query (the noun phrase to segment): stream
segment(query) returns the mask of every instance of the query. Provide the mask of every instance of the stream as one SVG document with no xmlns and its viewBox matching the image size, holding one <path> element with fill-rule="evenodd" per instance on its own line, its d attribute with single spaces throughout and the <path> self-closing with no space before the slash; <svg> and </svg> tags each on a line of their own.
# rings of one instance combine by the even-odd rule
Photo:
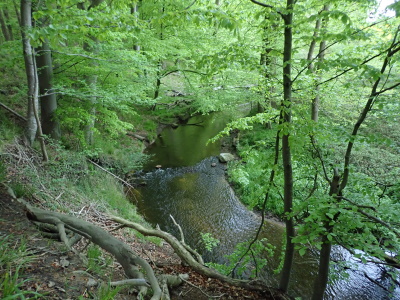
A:
<svg viewBox="0 0 400 300">
<path fill-rule="evenodd" d="M 219 154 L 221 146 L 219 142 L 206 145 L 207 140 L 216 135 L 227 123 L 228 117 L 219 112 L 205 116 L 194 116 L 186 124 L 174 129 L 170 127 L 164 129 L 159 137 L 146 151 L 152 158 L 140 176 L 146 184 L 138 188 L 131 199 L 137 204 L 138 210 L 148 222 L 154 225 L 158 224 L 162 230 L 168 231 L 178 237 L 179 233 L 170 216 L 171 214 L 183 230 L 186 242 L 192 247 L 200 251 L 206 261 L 211 261 L 223 264 L 227 262 L 225 255 L 231 254 L 237 244 L 253 238 L 260 223 L 260 217 L 246 208 L 237 198 L 225 177 L 226 165 L 219 162 L 216 156 Z M 335 275 L 327 290 L 325 299 L 400 299 L 400 289 L 393 287 L 385 269 L 371 264 L 361 264 L 346 250 L 335 246 L 332 256 L 334 260 L 352 262 L 351 269 L 347 271 L 349 276 L 346 280 Z M 313 282 L 317 272 L 317 253 L 310 252 L 302 257 L 296 255 L 292 273 L 289 294 L 306 299 L 311 297 Z M 277 286 L 279 277 L 272 272 L 278 267 L 284 229 L 281 223 L 268 219 L 260 235 L 276 248 L 275 253 L 269 260 L 261 275 L 268 284 Z M 205 250 L 200 233 L 209 233 L 221 242 L 211 251 Z M 339 274 L 332 267 L 333 274 Z"/>
</svg>

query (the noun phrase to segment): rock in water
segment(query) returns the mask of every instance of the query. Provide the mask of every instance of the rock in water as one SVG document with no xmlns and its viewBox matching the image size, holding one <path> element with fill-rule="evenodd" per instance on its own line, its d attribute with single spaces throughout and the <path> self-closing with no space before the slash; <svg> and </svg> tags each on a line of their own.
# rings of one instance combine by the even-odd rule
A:
<svg viewBox="0 0 400 300">
<path fill-rule="evenodd" d="M 236 158 L 230 153 L 220 153 L 220 156 L 219 154 L 218 158 L 221 163 L 225 163 L 233 160 Z"/>
</svg>

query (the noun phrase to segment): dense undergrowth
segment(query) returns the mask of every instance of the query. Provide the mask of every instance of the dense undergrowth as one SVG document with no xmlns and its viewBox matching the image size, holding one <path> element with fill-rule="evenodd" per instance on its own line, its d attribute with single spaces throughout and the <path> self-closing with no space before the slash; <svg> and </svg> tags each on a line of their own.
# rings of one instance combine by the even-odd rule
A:
<svg viewBox="0 0 400 300">
<path fill-rule="evenodd" d="M 42 162 L 39 146 L 35 144 L 33 148 L 27 148 L 22 142 L 20 126 L 2 111 L 0 115 L 0 133 L 3 137 L 0 144 L 0 183 L 13 191 L 17 198 L 23 198 L 42 208 L 87 218 L 94 218 L 109 215 L 117 215 L 132 221 L 147 225 L 141 216 L 137 213 L 136 208 L 128 199 L 129 189 L 113 176 L 89 162 L 90 158 L 94 158 L 108 170 L 122 176 L 126 173 L 140 169 L 145 159 L 140 147 L 125 148 L 126 144 L 120 142 L 120 147 L 105 142 L 96 144 L 102 146 L 90 151 L 75 151 L 65 148 L 59 143 L 47 140 L 47 149 L 50 158 L 48 162 Z M 29 267 L 35 257 L 27 247 L 23 237 L 14 234 L 0 237 L 0 287 L 2 299 L 23 299 L 25 295 L 41 298 L 41 294 L 23 290 L 23 286 L 29 279 L 24 276 L 24 269 Z M 104 274 L 112 264 L 113 259 L 94 245 L 84 251 L 88 258 L 88 272 Z M 96 299 L 108 299 L 119 290 L 102 287 L 98 292 Z M 157 243 L 161 242 L 156 238 L 145 238 L 139 234 L 132 231 L 129 233 L 137 236 L 141 239 Z M 100 263 L 108 260 L 108 264 Z M 81 213 L 89 211 L 88 215 Z"/>
</svg>

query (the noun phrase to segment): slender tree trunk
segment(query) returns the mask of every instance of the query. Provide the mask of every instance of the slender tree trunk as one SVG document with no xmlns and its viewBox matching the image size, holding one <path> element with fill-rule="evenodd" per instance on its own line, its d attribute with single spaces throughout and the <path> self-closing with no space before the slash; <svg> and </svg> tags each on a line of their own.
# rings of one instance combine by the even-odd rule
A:
<svg viewBox="0 0 400 300">
<path fill-rule="evenodd" d="M 370 112 L 377 97 L 386 90 L 391 90 L 398 86 L 398 82 L 389 88 L 378 91 L 379 86 L 384 74 L 389 66 L 394 55 L 400 51 L 399 41 L 397 41 L 400 30 L 400 26 L 398 26 L 393 38 L 392 43 L 382 64 L 379 77 L 375 81 L 371 89 L 371 92 L 364 107 L 359 116 L 353 128 L 350 141 L 348 142 L 346 152 L 345 152 L 343 173 L 341 177 L 338 175 L 338 171 L 336 170 L 332 181 L 329 194 L 337 201 L 339 201 L 348 182 L 350 171 L 350 160 L 354 143 L 357 137 L 358 131 Z M 331 248 L 332 244 L 326 236 L 333 231 L 333 225 L 329 225 L 330 222 L 326 221 L 324 225 L 326 234 L 321 237 L 323 242 L 320 255 L 319 271 L 314 286 L 314 290 L 312 300 L 322 300 L 325 292 L 329 276 L 329 267 Z M 338 213 L 334 218 L 334 221 L 339 215 Z"/>
<path fill-rule="evenodd" d="M 310 62 L 308 69 L 315 74 L 316 71 L 312 62 L 313 57 L 313 53 L 316 45 L 316 39 L 319 35 L 322 24 L 322 29 L 326 29 L 328 20 L 329 19 L 325 18 L 323 20 L 319 19 L 317 20 L 314 32 L 313 40 L 310 45 L 310 47 L 307 58 Z M 313 100 L 311 106 L 311 119 L 316 122 L 318 122 L 319 113 L 320 99 L 319 91 L 321 87 L 317 84 L 315 88 L 315 96 Z M 325 55 L 326 41 L 323 39 L 320 43 L 319 47 L 318 60 L 318 66 L 317 70 L 320 69 L 320 65 L 323 63 Z M 325 11 L 329 11 L 330 5 L 326 4 L 322 9 L 321 13 Z M 322 75 L 318 75 L 317 81 L 320 81 Z"/>
<path fill-rule="evenodd" d="M 321 241 L 322 244 L 320 253 L 319 262 L 318 274 L 314 282 L 314 286 L 312 300 L 322 300 L 325 292 L 329 277 L 330 256 L 332 245 L 331 241 L 328 239 L 327 235 L 332 233 L 335 225 L 330 225 L 331 220 L 324 221 L 325 234 L 322 236 Z M 340 178 L 341 180 L 338 169 L 334 169 L 334 173 L 332 181 L 330 183 L 330 187 L 329 194 L 332 198 L 332 202 L 338 200 L 337 196 L 339 192 Z M 338 218 L 339 214 L 334 215 L 334 219 Z"/>
<path fill-rule="evenodd" d="M 60 129 L 59 124 L 54 115 L 57 108 L 57 100 L 56 95 L 53 90 L 53 74 L 52 57 L 48 41 L 46 39 L 42 44 L 42 46 L 37 49 L 37 55 L 36 59 L 38 70 L 38 75 L 40 92 L 41 116 L 42 125 L 43 133 L 50 136 L 54 139 L 58 140 L 60 137 Z"/>
<path fill-rule="evenodd" d="M 32 1 L 30 0 L 21 0 L 21 21 L 22 29 L 21 27 L 23 48 L 23 53 L 25 64 L 25 68 L 27 77 L 28 89 L 28 102 L 26 137 L 28 145 L 32 145 L 35 139 L 38 125 L 36 120 L 34 111 L 38 108 L 38 93 L 36 78 L 33 56 L 32 48 L 30 43 L 30 39 L 26 32 L 28 30 L 32 27 L 31 11 Z"/>
<path fill-rule="evenodd" d="M 5 41 L 10 41 L 12 40 L 10 34 L 10 33 L 6 24 L 6 20 L 2 9 L 0 9 L 0 22 L 1 30 L 3 34 Z"/>
<path fill-rule="evenodd" d="M 18 8 L 18 4 L 17 4 L 16 0 L 13 0 L 13 4 L 16 16 L 17 16 L 18 22 L 19 25 L 22 26 L 21 24 L 22 24 L 20 12 Z"/>
<path fill-rule="evenodd" d="M 10 40 L 14 40 L 13 32 L 12 28 L 11 21 L 8 10 L 7 8 L 4 8 L 3 11 L 6 22 L 6 24 L 10 38 Z"/>
<path fill-rule="evenodd" d="M 273 50 L 271 36 L 267 26 L 265 25 L 263 35 L 264 35 L 263 40 L 263 51 L 260 56 L 260 64 L 262 68 L 263 74 L 266 85 L 270 79 L 276 74 L 276 70 L 274 62 L 274 58 L 271 57 L 270 52 Z M 269 90 L 265 90 L 264 95 L 265 104 L 258 102 L 258 112 L 264 112 L 265 110 L 264 105 L 268 105 L 273 108 L 277 108 L 277 103 L 273 100 L 271 100 L 271 96 L 274 92 L 274 88 L 272 85 Z M 272 30 L 276 29 L 275 19 L 269 21 L 273 23 L 272 26 Z M 266 127 L 272 127 L 269 122 Z M 267 21 L 267 17 L 265 17 L 265 21 Z"/>
<path fill-rule="evenodd" d="M 94 131 L 96 110 L 95 106 L 98 98 L 94 95 L 89 98 L 90 106 L 89 111 L 90 117 L 85 127 L 84 132 L 85 140 L 88 145 L 92 145 L 94 142 Z M 85 80 L 87 85 L 93 93 L 95 92 L 97 83 L 97 75 L 95 73 L 86 76 Z M 95 53 L 97 48 L 98 40 L 93 36 L 89 37 L 93 40 L 95 45 L 93 47 L 89 45 L 86 41 L 83 46 L 83 50 L 90 52 Z M 97 1 L 92 1 L 90 5 L 87 10 L 95 7 L 101 4 L 105 0 L 99 0 Z M 86 10 L 85 6 L 83 2 L 77 4 L 79 9 Z M 96 69 L 97 63 L 93 62 L 92 65 Z"/>
<path fill-rule="evenodd" d="M 139 1 L 131 6 L 131 13 L 134 17 L 137 23 L 139 20 L 139 8 L 141 4 L 142 0 Z M 136 43 L 135 43 L 133 47 L 135 51 L 141 52 L 141 46 Z"/>
<path fill-rule="evenodd" d="M 161 71 L 163 68 L 163 63 L 161 59 L 161 57 L 158 61 L 158 66 L 156 84 L 155 88 L 154 97 L 153 99 L 157 99 L 159 95 L 159 92 L 161 84 Z M 160 25 L 160 35 L 159 33 L 160 40 L 163 40 L 164 38 L 164 25 L 162 22 Z M 163 14 L 165 11 L 165 7 L 163 4 L 162 10 Z M 154 104 L 153 109 L 154 110 L 156 106 L 156 104 Z"/>
<path fill-rule="evenodd" d="M 284 262 L 280 281 L 279 285 L 279 289 L 286 293 L 288 289 L 293 262 L 294 250 L 294 246 L 292 239 L 295 235 L 293 217 L 291 216 L 293 204 L 293 180 L 292 163 L 289 126 L 291 122 L 292 86 L 291 71 L 292 47 L 292 37 L 293 16 L 294 0 L 287 0 L 286 8 L 287 12 L 282 16 L 284 20 L 284 41 L 283 70 L 283 80 L 284 98 L 281 107 L 283 115 L 282 157 L 284 176 L 284 207 L 286 230 L 286 244 Z"/>
<path fill-rule="evenodd" d="M 85 140 L 88 145 L 93 145 L 94 141 L 94 131 L 96 116 L 96 108 L 97 96 L 93 95 L 89 97 L 89 102 L 90 106 L 89 111 L 90 116 L 85 127 Z M 98 76 L 94 74 L 90 74 L 92 75 L 87 75 L 85 79 L 87 85 L 92 93 L 95 93 L 97 84 L 97 80 Z M 96 68 L 97 64 L 94 62 L 92 62 L 93 67 Z"/>
<path fill-rule="evenodd" d="M 34 105 L 33 107 L 33 111 L 36 121 L 37 124 L 38 138 L 40 145 L 44 162 L 48 162 L 48 156 L 43 133 L 38 111 L 38 105 Z M 36 55 L 33 49 L 32 50 L 32 57 L 34 69 L 35 79 L 35 94 L 37 99 L 38 99 L 39 87 L 39 83 L 37 67 L 36 62 Z"/>
</svg>

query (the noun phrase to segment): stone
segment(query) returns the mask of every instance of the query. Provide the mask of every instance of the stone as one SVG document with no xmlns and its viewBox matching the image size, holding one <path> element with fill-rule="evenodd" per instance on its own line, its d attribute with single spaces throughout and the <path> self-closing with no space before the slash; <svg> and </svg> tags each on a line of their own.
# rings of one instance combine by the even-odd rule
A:
<svg viewBox="0 0 400 300">
<path fill-rule="evenodd" d="M 234 155 L 233 155 L 230 153 L 220 153 L 220 156 L 219 154 L 218 158 L 221 163 L 226 163 L 235 159 Z"/>
</svg>

